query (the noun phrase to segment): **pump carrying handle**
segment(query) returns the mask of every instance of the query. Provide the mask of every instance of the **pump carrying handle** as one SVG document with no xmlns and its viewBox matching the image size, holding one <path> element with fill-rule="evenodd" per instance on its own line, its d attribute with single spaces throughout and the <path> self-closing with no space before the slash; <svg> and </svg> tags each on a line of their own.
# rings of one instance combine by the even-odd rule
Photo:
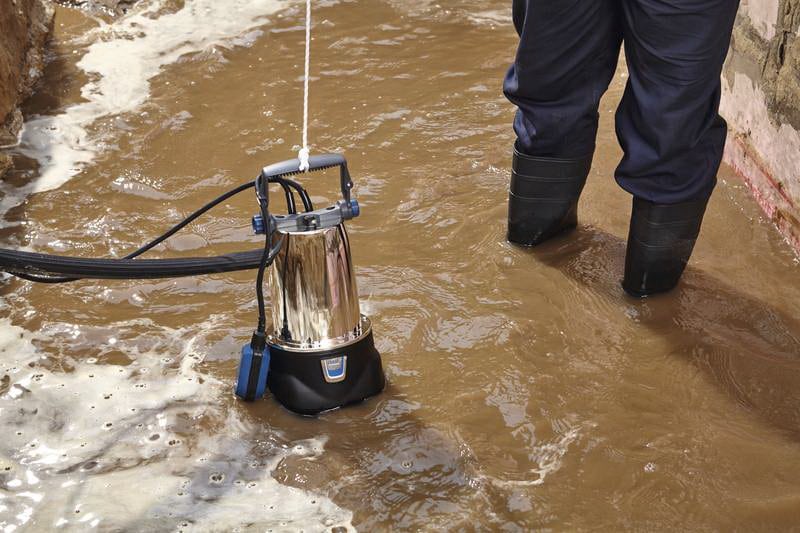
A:
<svg viewBox="0 0 800 533">
<path fill-rule="evenodd" d="M 340 177 L 342 197 L 349 204 L 351 198 L 350 192 L 353 187 L 353 183 L 348 169 L 347 162 L 344 156 L 340 154 L 331 153 L 311 156 L 309 159 L 309 169 L 306 171 L 300 171 L 300 160 L 296 158 L 272 164 L 263 168 L 260 176 L 268 181 L 271 178 L 281 177 L 332 168 L 338 166 L 340 169 Z"/>
</svg>

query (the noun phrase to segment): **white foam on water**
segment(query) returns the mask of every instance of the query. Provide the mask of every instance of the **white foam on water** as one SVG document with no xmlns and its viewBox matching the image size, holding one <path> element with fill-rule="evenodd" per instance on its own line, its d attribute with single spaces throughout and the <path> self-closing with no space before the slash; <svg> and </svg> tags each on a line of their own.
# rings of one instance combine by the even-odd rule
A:
<svg viewBox="0 0 800 533">
<path fill-rule="evenodd" d="M 0 532 L 28 529 L 47 530 L 136 530 L 233 531 L 239 529 L 324 531 L 337 526 L 352 531 L 352 512 L 340 508 L 324 496 L 282 485 L 271 476 L 282 460 L 292 455 L 313 458 L 323 453 L 325 438 L 316 438 L 290 444 L 266 446 L 253 436 L 262 431 L 257 422 L 243 419 L 239 409 L 225 405 L 224 398 L 231 393 L 231 386 L 197 370 L 200 339 L 187 330 L 172 330 L 144 320 L 136 323 L 163 340 L 148 350 L 139 351 L 137 336 L 124 330 L 114 345 L 133 357 L 132 365 L 106 364 L 93 358 L 47 357 L 33 345 L 34 340 L 51 343 L 44 334 L 35 336 L 5 319 L 0 319 L 0 426 L 5 432 L 0 446 Z M 69 323 L 49 327 L 49 331 L 67 333 L 75 328 Z M 224 317 L 219 317 L 193 331 L 213 330 Z M 119 329 L 132 327 L 130 321 Z"/>
<path fill-rule="evenodd" d="M 112 138 L 104 138 L 104 133 L 90 133 L 92 126 L 102 119 L 133 112 L 149 99 L 150 81 L 166 67 L 185 55 L 204 51 L 217 46 L 249 45 L 253 43 L 253 31 L 265 23 L 265 17 L 273 14 L 286 4 L 277 0 L 185 0 L 183 7 L 172 13 L 160 13 L 167 0 L 153 0 L 141 3 L 127 15 L 90 33 L 91 42 L 77 65 L 91 80 L 80 89 L 83 102 L 67 107 L 61 114 L 50 116 L 34 116 L 25 123 L 18 151 L 37 160 L 40 166 L 39 175 L 30 185 L 17 189 L 6 189 L 0 204 L 0 215 L 19 204 L 30 194 L 58 188 L 83 170 Z"/>
<path fill-rule="evenodd" d="M 506 488 L 513 487 L 530 487 L 543 485 L 547 476 L 558 471 L 562 465 L 563 459 L 568 451 L 571 444 L 579 438 L 580 434 L 579 428 L 572 428 L 553 441 L 540 443 L 531 448 L 531 455 L 537 465 L 524 474 L 530 479 L 502 479 L 492 476 L 484 476 L 488 481 L 497 486 Z"/>
<path fill-rule="evenodd" d="M 561 420 L 553 426 L 556 434 L 551 440 L 542 440 L 536 437 L 536 425 L 528 414 L 528 398 L 518 374 L 509 374 L 492 390 L 487 398 L 487 404 L 497 407 L 507 426 L 513 429 L 512 434 L 523 443 L 528 453 L 528 458 L 534 466 L 525 472 L 520 472 L 526 479 L 502 479 L 491 476 L 485 476 L 492 484 L 502 487 L 527 487 L 543 485 L 547 476 L 559 470 L 571 444 L 581 437 L 582 426 Z"/>
</svg>

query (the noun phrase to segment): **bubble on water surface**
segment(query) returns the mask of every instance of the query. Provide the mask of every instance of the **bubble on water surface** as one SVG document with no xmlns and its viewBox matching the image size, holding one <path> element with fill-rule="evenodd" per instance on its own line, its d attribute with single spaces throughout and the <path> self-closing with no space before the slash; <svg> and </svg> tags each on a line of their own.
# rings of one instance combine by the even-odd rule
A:
<svg viewBox="0 0 800 533">
<path fill-rule="evenodd" d="M 170 330 L 143 320 L 152 334 L 182 342 L 166 341 L 160 350 L 140 353 L 120 335 L 119 342 L 140 364 L 123 366 L 69 359 L 67 367 L 36 365 L 35 371 L 27 364 L 43 360 L 32 342 L 35 338 L 48 346 L 45 336 L 32 334 L 0 318 L 0 347 L 7 349 L 2 356 L 2 367 L 24 369 L 14 373 L 5 372 L 11 385 L 0 397 L 0 426 L 12 429 L 0 443 L 0 478 L 6 494 L 0 529 L 28 528 L 34 521 L 41 528 L 125 530 L 135 517 L 138 530 L 179 528 L 185 531 L 230 530 L 237 528 L 323 530 L 329 522 L 351 530 L 352 513 L 338 507 L 326 497 L 281 484 L 271 476 L 281 461 L 290 456 L 318 455 L 324 448 L 324 439 L 309 439 L 274 448 L 258 470 L 250 468 L 254 442 L 227 436 L 262 430 L 258 423 L 239 418 L 239 411 L 223 401 L 231 395 L 230 384 L 197 372 L 198 360 L 186 355 L 196 352 L 195 341 L 183 330 Z M 214 418 L 214 430 L 185 432 L 179 437 L 170 432 L 184 421 L 205 418 Z M 281 506 L 268 510 L 261 503 L 279 501 Z M 148 388 L 141 389 L 131 386 L 147 378 Z M 86 398 L 106 398 L 97 403 L 86 402 Z M 145 377 L 138 370 L 142 368 L 152 369 Z M 167 365 L 162 361 L 168 354 L 172 361 Z M 181 351 L 169 349 L 182 344 Z"/>
</svg>

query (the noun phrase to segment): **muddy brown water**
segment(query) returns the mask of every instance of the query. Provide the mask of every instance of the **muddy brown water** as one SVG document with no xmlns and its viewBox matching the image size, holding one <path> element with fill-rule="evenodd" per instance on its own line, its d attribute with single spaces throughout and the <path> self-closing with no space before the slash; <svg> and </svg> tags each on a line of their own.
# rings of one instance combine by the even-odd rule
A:
<svg viewBox="0 0 800 533">
<path fill-rule="evenodd" d="M 389 384 L 383 395 L 312 420 L 291 415 L 269 398 L 249 406 L 231 394 L 240 346 L 248 341 L 255 319 L 253 272 L 147 282 L 84 281 L 55 287 L 2 279 L 0 363 L 0 526 L 5 531 L 51 530 L 336 530 L 800 530 L 800 272 L 797 260 L 730 170 L 724 166 L 695 255 L 678 291 L 637 302 L 619 289 L 630 200 L 611 178 L 620 153 L 613 134 L 613 110 L 626 82 L 620 70 L 602 104 L 597 156 L 581 205 L 579 230 L 531 251 L 511 247 L 503 238 L 513 108 L 501 97 L 500 82 L 515 45 L 507 2 L 362 1 L 315 4 L 310 133 L 313 152 L 343 151 L 349 160 L 364 214 L 349 225 L 363 309 L 372 317 Z M 234 1 L 222 12 L 207 0 L 140 3 L 145 16 L 126 27 L 123 18 L 110 25 L 79 12 L 59 8 L 52 52 L 42 88 L 28 105 L 28 116 L 62 117 L 37 146 L 14 149 L 16 169 L 4 185 L 5 202 L 2 245 L 81 256 L 122 256 L 219 193 L 250 178 L 266 163 L 293 157 L 300 139 L 303 6 L 258 0 L 266 18 Z M 258 242 L 248 228 L 255 200 L 245 195 L 216 210 L 152 255 L 199 255 L 253 248 Z M 336 178 L 317 175 L 305 181 L 319 204 L 335 198 Z M 78 163 L 53 139 L 75 122 L 78 126 Z M 168 43 L 158 18 L 193 12 L 175 31 Z M 72 180 L 41 180 L 46 169 L 70 170 Z M 103 59 L 95 70 L 78 63 L 83 56 Z M 212 24 L 220 30 L 205 41 L 196 37 Z M 105 99 L 99 111 L 74 106 Z M 105 53 L 90 55 L 99 43 L 111 43 Z M 125 52 L 125 43 L 146 44 Z"/>
</svg>

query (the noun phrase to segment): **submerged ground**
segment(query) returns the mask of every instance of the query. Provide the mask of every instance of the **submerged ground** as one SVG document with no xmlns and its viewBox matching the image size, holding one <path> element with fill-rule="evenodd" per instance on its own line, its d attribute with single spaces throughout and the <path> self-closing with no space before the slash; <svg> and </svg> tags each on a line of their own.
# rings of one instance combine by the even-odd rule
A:
<svg viewBox="0 0 800 533">
<path fill-rule="evenodd" d="M 724 168 L 692 263 L 678 291 L 638 302 L 619 289 L 630 200 L 611 178 L 620 154 L 613 133 L 613 110 L 626 80 L 621 70 L 602 105 L 599 145 L 575 234 L 530 251 L 513 248 L 503 238 L 513 111 L 499 91 L 515 42 L 506 1 L 444 3 L 378 0 L 370 2 L 323 2 L 315 8 L 310 132 L 313 151 L 343 151 L 350 161 L 364 215 L 349 225 L 364 311 L 371 315 L 390 385 L 382 395 L 364 404 L 308 420 L 291 415 L 269 399 L 248 406 L 231 394 L 240 346 L 248 340 L 256 316 L 252 272 L 153 282 L 90 282 L 48 287 L 10 279 L 0 280 L 0 425 L 0 526 L 5 530 L 73 530 L 320 530 L 324 529 L 577 530 L 788 530 L 800 523 L 800 333 L 798 262 L 728 169 Z M 270 0 L 153 0 L 109 27 L 75 10 L 58 10 L 54 48 L 42 89 L 26 110 L 30 119 L 15 157 L 17 169 L 3 186 L 1 245 L 81 256 L 122 256 L 219 193 L 252 177 L 264 164 L 295 156 L 301 118 L 302 6 Z M 201 255 L 254 247 L 248 223 L 256 202 L 244 196 L 208 216 L 156 254 Z M 337 180 L 316 175 L 307 184 L 319 202 L 333 200 Z"/>
</svg>

